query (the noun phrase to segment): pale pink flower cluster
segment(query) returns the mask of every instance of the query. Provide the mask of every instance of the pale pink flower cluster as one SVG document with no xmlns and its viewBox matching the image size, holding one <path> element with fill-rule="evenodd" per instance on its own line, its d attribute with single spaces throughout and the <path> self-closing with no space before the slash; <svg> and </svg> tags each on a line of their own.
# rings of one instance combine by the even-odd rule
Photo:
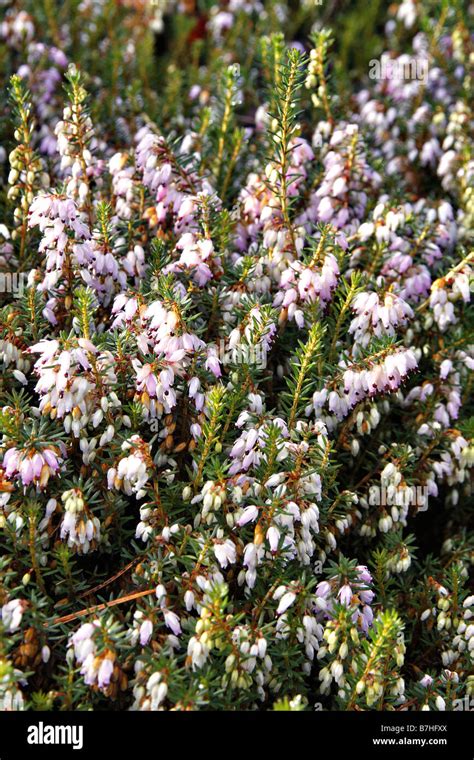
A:
<svg viewBox="0 0 474 760">
<path fill-rule="evenodd" d="M 380 175 L 368 165 L 361 144 L 358 126 L 354 123 L 341 126 L 332 133 L 328 151 L 323 159 L 325 174 L 313 197 L 316 219 L 321 222 L 330 223 L 338 229 L 342 229 L 348 234 L 353 234 L 359 226 L 359 221 L 364 217 L 369 193 L 375 193 L 382 182 Z"/>
<path fill-rule="evenodd" d="M 112 187 L 115 198 L 115 212 L 118 218 L 122 220 L 130 220 L 134 212 L 134 206 L 138 199 L 138 182 L 135 176 L 135 167 L 132 165 L 127 165 L 128 159 L 127 153 L 117 152 L 109 160 L 108 167 L 112 180 Z"/>
<path fill-rule="evenodd" d="M 374 292 L 360 292 L 352 301 L 351 308 L 356 315 L 349 326 L 349 332 L 354 334 L 355 341 L 364 347 L 368 345 L 372 337 L 395 336 L 397 326 L 405 327 L 414 314 L 412 308 L 399 296 L 388 291 L 383 297 Z"/>
<path fill-rule="evenodd" d="M 168 149 L 164 139 L 153 133 L 148 127 L 144 127 L 136 134 L 136 165 L 142 176 L 142 182 L 151 194 L 155 202 L 154 213 L 149 216 L 150 224 L 166 227 L 171 223 L 176 234 L 196 229 L 197 193 L 203 193 L 207 196 L 211 196 L 213 191 L 207 180 L 199 178 L 191 172 L 178 170 L 172 162 L 171 154 Z"/>
<path fill-rule="evenodd" d="M 305 266 L 302 262 L 294 261 L 282 274 L 280 282 L 280 288 L 274 299 L 273 306 L 287 309 L 288 319 L 294 319 L 300 329 L 305 325 L 304 313 L 302 307 L 306 303 L 318 303 L 323 311 L 331 300 L 333 292 L 337 286 L 340 272 L 336 257 L 332 253 L 327 253 L 320 267 Z"/>
<path fill-rule="evenodd" d="M 101 629 L 101 622 L 97 619 L 90 623 L 85 623 L 71 636 L 69 646 L 72 651 L 77 662 L 81 665 L 80 672 L 84 677 L 84 682 L 88 685 L 92 686 L 97 685 L 99 689 L 106 690 L 110 683 L 114 668 L 115 656 L 113 652 L 109 649 L 105 655 L 101 655 L 98 651 L 97 635 Z"/>
<path fill-rule="evenodd" d="M 127 274 L 130 267 L 126 266 L 128 259 L 119 259 L 111 250 L 105 250 L 102 244 L 96 239 L 97 233 L 93 233 L 92 239 L 74 245 L 74 262 L 80 269 L 81 276 L 86 286 L 93 290 L 97 297 L 104 306 L 108 306 L 117 292 L 122 292 L 127 286 Z"/>
<path fill-rule="evenodd" d="M 191 273 L 196 284 L 200 287 L 205 286 L 207 282 L 213 278 L 213 269 L 216 268 L 222 273 L 219 256 L 214 256 L 214 246 L 212 240 L 201 235 L 195 232 L 186 232 L 181 236 L 176 244 L 176 249 L 179 253 L 179 259 L 166 267 L 164 271 L 177 273 L 184 271 Z"/>
<path fill-rule="evenodd" d="M 263 233 L 263 246 L 273 254 L 267 263 L 274 279 L 278 280 L 280 267 L 288 258 L 292 259 L 290 234 L 284 225 L 278 192 L 281 184 L 278 165 L 270 162 L 265 168 L 266 180 L 253 171 L 248 177 L 246 185 L 240 194 L 241 208 L 241 218 L 238 226 L 236 243 L 239 250 L 243 251 Z M 286 177 L 287 186 L 286 191 L 288 198 L 297 196 L 307 176 L 314 155 L 308 143 L 303 138 L 295 138 L 290 142 L 289 165 Z M 299 227 L 294 237 L 296 249 L 300 253 L 304 244 L 305 227 Z M 275 255 L 276 261 L 272 262 Z"/>
<path fill-rule="evenodd" d="M 47 487 L 50 477 L 60 474 L 61 465 L 66 457 L 64 446 L 61 446 L 61 453 L 56 449 L 46 447 L 39 449 L 32 448 L 20 449 L 13 447 L 7 449 L 4 455 L 2 464 L 7 478 L 20 481 L 25 488 L 32 484 L 39 490 L 43 490 Z"/>
<path fill-rule="evenodd" d="M 267 425 L 272 424 L 278 427 L 281 432 L 281 440 L 277 457 L 277 461 L 280 461 L 287 456 L 287 449 L 284 439 L 288 437 L 288 432 L 286 424 L 282 418 L 275 418 L 270 422 L 257 427 L 251 427 L 243 431 L 235 442 L 230 451 L 230 456 L 233 461 L 228 474 L 233 475 L 240 472 L 244 472 L 258 467 L 262 459 L 263 450 L 266 444 L 268 434 Z M 243 426 L 246 416 L 239 422 Z M 240 427 L 238 419 L 236 425 Z"/>
<path fill-rule="evenodd" d="M 339 603 L 349 608 L 355 608 L 351 620 L 366 634 L 373 621 L 373 611 L 371 605 L 375 595 L 371 589 L 372 577 L 366 566 L 360 565 L 355 568 L 357 575 L 357 579 L 351 582 L 347 581 L 341 585 L 340 579 L 336 576 L 318 584 L 316 588 L 315 608 L 323 619 L 331 618 L 334 613 L 334 605 Z"/>
<path fill-rule="evenodd" d="M 471 296 L 470 294 L 471 290 L 470 281 L 474 276 L 474 272 L 470 266 L 466 265 L 463 270 L 458 272 L 451 278 L 446 281 L 435 281 L 432 286 L 429 300 L 430 306 L 433 312 L 433 317 L 439 328 L 443 333 L 447 329 L 449 325 L 457 322 L 454 306 L 455 301 L 462 300 L 466 303 L 470 303 Z"/>
<path fill-rule="evenodd" d="M 341 362 L 343 386 L 335 390 L 323 389 L 314 393 L 313 398 L 313 405 L 318 418 L 322 410 L 326 403 L 330 412 L 339 420 L 343 419 L 353 407 L 366 398 L 375 396 L 377 394 L 390 393 L 398 389 L 409 372 L 417 368 L 418 364 L 414 352 L 409 349 L 398 349 L 386 356 L 380 361 L 371 361 L 369 368 L 361 368 L 356 364 L 351 364 L 345 361 Z"/>
<path fill-rule="evenodd" d="M 39 379 L 34 389 L 41 396 L 40 409 L 42 414 L 56 417 L 63 420 L 66 432 L 71 432 L 76 438 L 80 436 L 82 430 L 90 424 L 96 429 L 107 416 L 107 410 L 120 407 L 118 397 L 112 389 L 116 383 L 114 356 L 109 352 L 99 352 L 91 340 L 84 338 L 69 340 L 69 348 L 63 348 L 59 340 L 43 340 L 29 348 L 29 352 L 41 354 L 33 368 Z M 113 437 L 115 430 L 109 413 L 109 428 L 101 445 Z"/>
<path fill-rule="evenodd" d="M 54 291 L 59 287 L 64 290 L 64 283 L 61 282 L 66 261 L 66 257 L 72 248 L 74 242 L 90 239 L 90 231 L 83 219 L 73 199 L 55 194 L 40 194 L 32 201 L 28 222 L 30 228 L 38 227 L 43 234 L 39 247 L 39 251 L 45 254 L 45 273 L 43 279 L 37 286 L 40 291 Z M 52 324 L 56 324 L 57 320 L 55 314 L 56 299 L 54 295 L 47 303 L 43 313 Z"/>
<path fill-rule="evenodd" d="M 143 359 L 135 358 L 131 362 L 136 375 L 136 388 L 142 402 L 145 418 L 161 417 L 163 413 L 169 413 L 177 403 L 176 379 L 183 378 L 193 358 L 201 358 L 202 363 L 216 376 L 220 375 L 219 360 L 214 351 L 182 324 L 177 311 L 167 309 L 161 301 L 154 301 L 141 309 L 136 298 L 122 294 L 116 297 L 112 311 L 115 316 L 113 327 L 128 325 L 135 333 L 139 352 L 143 355 Z M 195 381 L 190 389 L 196 396 L 199 389 Z M 154 359 L 150 361 L 149 354 L 154 354 Z"/>
</svg>

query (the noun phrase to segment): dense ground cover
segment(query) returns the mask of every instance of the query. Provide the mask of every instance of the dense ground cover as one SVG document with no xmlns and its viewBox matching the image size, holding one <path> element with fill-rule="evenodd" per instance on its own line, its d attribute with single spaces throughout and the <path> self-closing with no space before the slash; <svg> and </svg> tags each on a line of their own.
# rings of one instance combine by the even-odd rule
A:
<svg viewBox="0 0 474 760">
<path fill-rule="evenodd" d="M 343 3 L 243 2 L 25 2 L 2 2 L 0 71 L 9 91 L 0 111 L 0 358 L 2 362 L 0 429 L 0 703 L 3 709 L 342 709 L 347 710 L 462 709 L 474 691 L 472 437 L 473 318 L 470 303 L 473 276 L 472 9 L 462 2 Z"/>
</svg>

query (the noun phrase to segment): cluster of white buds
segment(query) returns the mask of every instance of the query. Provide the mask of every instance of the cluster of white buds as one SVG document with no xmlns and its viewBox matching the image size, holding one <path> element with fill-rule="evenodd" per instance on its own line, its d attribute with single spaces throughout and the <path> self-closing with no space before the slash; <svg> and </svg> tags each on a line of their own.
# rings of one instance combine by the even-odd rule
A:
<svg viewBox="0 0 474 760">
<path fill-rule="evenodd" d="M 239 689 L 248 689 L 254 680 L 257 685 L 257 689 L 262 699 L 264 698 L 263 684 L 269 679 L 269 675 L 272 669 L 272 661 L 267 652 L 267 641 L 262 635 L 256 634 L 246 626 L 236 626 L 232 632 L 233 652 L 228 655 L 225 661 L 225 673 L 222 679 L 223 687 L 229 685 Z"/>
<path fill-rule="evenodd" d="M 107 475 L 108 485 L 109 489 L 123 490 L 124 493 L 129 496 L 134 495 L 138 499 L 143 498 L 146 493 L 145 486 L 149 480 L 152 463 L 149 447 L 149 444 L 142 440 L 138 435 L 134 435 L 128 440 L 124 441 L 121 447 L 124 452 L 131 451 L 129 455 L 121 458 L 118 463 L 117 467 L 110 468 Z"/>
<path fill-rule="evenodd" d="M 381 419 L 381 415 L 377 404 L 376 403 L 368 405 L 363 410 L 359 410 L 356 415 L 355 422 L 356 428 L 359 435 L 370 435 L 373 429 L 377 427 Z M 359 449 L 352 451 L 353 456 L 357 456 Z M 383 408 L 385 404 L 389 406 L 384 400 L 380 404 L 381 408 Z"/>
<path fill-rule="evenodd" d="M 474 594 L 466 598 L 463 603 L 463 610 L 458 610 L 456 615 L 453 616 L 453 630 L 454 636 L 452 640 L 450 648 L 442 653 L 442 661 L 445 666 L 450 666 L 458 660 L 463 655 L 467 655 L 468 659 L 468 666 L 472 667 L 474 660 L 474 621 L 472 622 L 474 615 Z M 446 624 L 442 627 L 449 629 Z M 442 610 L 441 614 L 449 610 Z M 440 619 L 440 615 L 438 615 L 438 623 Z"/>
<path fill-rule="evenodd" d="M 370 684 L 365 691 L 365 700 L 368 708 L 372 707 L 383 695 L 385 690 L 384 683 L 384 674 L 379 672 L 369 673 L 371 680 Z M 405 690 L 405 681 L 401 676 L 390 689 L 390 693 L 392 696 L 399 697 L 399 700 L 402 704 L 405 700 L 404 694 Z M 357 693 L 360 697 L 362 693 L 362 688 L 365 684 L 365 681 L 360 680 L 357 685 L 358 686 Z"/>
<path fill-rule="evenodd" d="M 446 330 L 450 324 L 454 324 L 459 320 L 454 307 L 455 302 L 462 300 L 466 304 L 470 303 L 471 295 L 471 282 L 473 275 L 473 270 L 467 263 L 462 270 L 455 273 L 450 278 L 449 276 L 436 280 L 432 283 L 429 304 L 432 311 L 432 317 L 442 332 Z"/>
<path fill-rule="evenodd" d="M 73 88 L 73 99 L 70 105 L 64 108 L 62 120 L 58 122 L 54 130 L 57 137 L 57 147 L 61 157 L 61 167 L 69 175 L 66 184 L 66 192 L 68 196 L 74 198 L 81 205 L 85 203 L 90 192 L 89 180 L 94 171 L 93 151 L 95 143 L 93 126 L 92 121 L 84 109 L 85 92 L 79 82 L 75 66 L 71 64 L 68 71 Z"/>
<path fill-rule="evenodd" d="M 448 648 L 442 651 L 441 657 L 444 667 L 450 667 L 466 654 L 471 662 L 474 658 L 474 625 L 470 623 L 473 614 L 474 596 L 469 596 L 465 599 L 462 608 L 457 602 L 453 594 L 444 586 L 431 579 L 431 584 L 434 588 L 437 598 L 436 603 L 432 606 L 428 607 L 421 613 L 420 620 L 427 623 L 431 628 L 434 624 L 444 641 L 448 643 Z"/>
<path fill-rule="evenodd" d="M 216 482 L 208 479 L 203 486 L 199 494 L 198 494 L 191 499 L 191 504 L 202 503 L 201 511 L 197 514 L 194 523 L 195 527 L 202 523 L 210 525 L 216 522 L 216 515 L 219 511 L 225 502 L 227 497 L 225 484 L 221 482 Z M 183 491 L 183 500 L 188 494 L 187 490 L 185 495 Z"/>
<path fill-rule="evenodd" d="M 318 648 L 317 657 L 319 661 L 329 656 L 330 661 L 321 670 L 319 675 L 321 695 L 329 693 L 333 679 L 340 689 L 347 683 L 345 675 L 352 664 L 352 654 L 360 642 L 359 632 L 356 626 L 347 624 L 346 618 L 342 613 L 337 619 L 327 621 L 322 634 L 323 643 Z"/>
<path fill-rule="evenodd" d="M 372 708 L 383 696 L 386 689 L 387 678 L 387 674 L 384 670 L 383 664 L 374 658 L 372 667 L 364 669 L 364 673 L 357 683 L 355 691 L 358 696 L 364 696 L 367 707 Z M 399 703 L 404 703 L 405 682 L 402 677 L 398 677 L 392 683 L 389 690 L 392 697 L 395 697 Z M 395 646 L 393 652 L 393 658 L 398 669 L 403 666 L 406 652 L 406 647 L 403 641 L 399 640 Z"/>
<path fill-rule="evenodd" d="M 402 544 L 392 553 L 388 556 L 386 564 L 387 578 L 389 577 L 390 572 L 395 573 L 402 573 L 407 571 L 411 565 L 411 557 L 409 549 L 406 545 Z"/>
<path fill-rule="evenodd" d="M 27 212 L 34 198 L 34 192 L 33 187 L 38 183 L 38 178 L 42 186 L 45 190 L 49 185 L 49 177 L 47 173 L 42 171 L 42 165 L 40 159 L 30 152 L 26 146 L 22 145 L 18 145 L 9 153 L 10 171 L 8 177 L 9 190 L 7 195 L 9 200 L 15 200 L 21 195 L 20 203 L 16 207 L 14 214 L 14 219 L 17 224 L 22 221 L 24 213 Z M 14 230 L 12 234 L 13 240 L 19 236 L 19 230 Z M 16 130 L 15 135 L 15 139 L 21 139 L 21 135 Z"/>
<path fill-rule="evenodd" d="M 296 632 L 297 640 L 303 646 L 308 662 L 304 663 L 303 668 L 304 672 L 309 674 L 315 657 L 315 653 L 319 652 L 320 642 L 323 636 L 323 626 L 317 619 L 315 615 L 306 612 L 302 619 L 302 625 L 299 625 Z"/>
<path fill-rule="evenodd" d="M 184 598 L 188 611 L 194 606 L 198 609 L 199 617 L 195 626 L 195 632 L 188 642 L 187 655 L 187 663 L 191 665 L 193 670 L 202 668 L 207 661 L 213 649 L 220 651 L 224 650 L 229 644 L 226 631 L 231 618 L 224 615 L 224 602 L 228 593 L 228 588 L 220 573 L 215 573 L 213 577 L 206 578 L 201 575 L 196 577 L 197 586 L 203 593 L 202 599 L 198 604 L 193 590 L 189 588 L 186 592 Z M 225 618 L 226 624 L 222 625 Z"/>
<path fill-rule="evenodd" d="M 261 532 L 256 530 L 254 540 L 245 546 L 243 561 L 244 567 L 240 572 L 238 576 L 238 582 L 240 586 L 246 583 L 251 590 L 255 585 L 257 574 L 257 569 L 263 560 L 265 553 L 265 549 L 263 541 L 263 536 Z"/>
<path fill-rule="evenodd" d="M 22 621 L 23 614 L 26 608 L 26 601 L 19 599 L 13 599 L 2 606 L 0 611 L 2 624 L 11 633 L 12 633 L 19 629 Z"/>
<path fill-rule="evenodd" d="M 30 371 L 31 363 L 28 358 L 24 356 L 22 351 L 12 342 L 10 340 L 0 339 L 0 360 L 2 361 L 5 368 L 9 367 L 12 363 L 16 366 L 16 370 L 24 376 Z"/>
<path fill-rule="evenodd" d="M 12 663 L 2 656 L 0 659 L 0 711 L 4 712 L 21 711 L 25 709 L 25 702 L 23 693 L 20 687 L 25 687 L 27 684 L 27 680 L 21 671 L 14 667 Z"/>
<path fill-rule="evenodd" d="M 202 607 L 199 619 L 196 624 L 195 633 L 190 639 L 188 645 L 187 654 L 191 665 L 194 670 L 202 668 L 206 662 L 214 645 L 214 640 L 211 633 L 212 622 L 211 613 L 207 607 Z"/>
<path fill-rule="evenodd" d="M 387 532 L 392 529 L 393 525 L 399 522 L 404 526 L 406 523 L 406 518 L 408 511 L 408 505 L 405 505 L 403 497 L 397 498 L 399 496 L 398 489 L 403 489 L 402 482 L 403 476 L 399 469 L 391 462 L 384 468 L 381 474 L 381 485 L 387 489 L 387 500 L 390 504 L 392 499 L 396 502 L 390 507 L 390 515 L 385 510 L 380 519 L 378 524 L 380 532 Z"/>
<path fill-rule="evenodd" d="M 318 70 L 318 61 L 320 57 L 316 48 L 312 48 L 310 52 L 310 60 L 308 64 L 306 80 L 305 81 L 305 85 L 307 89 L 312 89 L 316 86 L 317 82 Z"/>
<path fill-rule="evenodd" d="M 62 493 L 61 500 L 64 505 L 65 513 L 61 524 L 60 535 L 62 539 L 68 538 L 68 546 L 72 547 L 80 553 L 86 554 L 91 550 L 95 549 L 101 538 L 100 522 L 98 518 L 92 515 L 84 499 L 84 495 L 80 489 L 74 488 Z"/>
<path fill-rule="evenodd" d="M 153 527 L 151 523 L 155 510 L 147 503 L 140 506 L 140 521 L 137 526 L 135 534 L 136 538 L 140 538 L 143 542 L 147 542 L 153 531 Z"/>
<path fill-rule="evenodd" d="M 444 630 L 449 631 L 453 625 L 452 606 L 452 601 L 449 596 L 445 596 L 440 593 L 437 605 L 437 617 L 436 626 L 438 631 Z"/>
<path fill-rule="evenodd" d="M 155 711 L 164 709 L 163 704 L 168 692 L 168 686 L 166 680 L 166 674 L 156 669 L 147 679 L 145 670 L 140 660 L 135 663 L 136 678 L 133 689 L 134 703 L 131 709 L 143 711 Z"/>
</svg>

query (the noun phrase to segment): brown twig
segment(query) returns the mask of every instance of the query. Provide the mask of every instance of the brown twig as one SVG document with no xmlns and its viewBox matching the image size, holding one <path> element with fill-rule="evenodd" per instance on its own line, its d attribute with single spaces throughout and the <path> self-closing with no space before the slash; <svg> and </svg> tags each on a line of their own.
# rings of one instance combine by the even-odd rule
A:
<svg viewBox="0 0 474 760">
<path fill-rule="evenodd" d="M 52 625 L 56 625 L 70 622 L 76 619 L 93 613 L 102 611 L 110 607 L 149 595 L 155 593 L 155 588 L 146 590 L 130 594 L 105 603 L 86 608 L 77 612 L 57 618 L 52 622 Z M 44 623 L 45 627 L 49 627 L 51 623 Z"/>
<path fill-rule="evenodd" d="M 140 561 L 141 557 L 136 557 L 129 563 L 123 568 L 116 573 L 111 577 L 99 584 L 92 588 L 85 591 L 78 595 L 77 600 L 93 594 L 114 582 L 116 580 L 125 573 L 135 564 Z M 65 606 L 70 600 L 67 598 L 63 598 L 56 603 L 55 607 Z"/>
</svg>

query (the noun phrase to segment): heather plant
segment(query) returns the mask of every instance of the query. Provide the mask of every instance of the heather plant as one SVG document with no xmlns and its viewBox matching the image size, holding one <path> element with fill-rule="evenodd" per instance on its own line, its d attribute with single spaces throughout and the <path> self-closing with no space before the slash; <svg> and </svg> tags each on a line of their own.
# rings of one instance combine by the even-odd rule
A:
<svg viewBox="0 0 474 760">
<path fill-rule="evenodd" d="M 472 8 L 459 3 L 404 0 L 387 10 L 375 2 L 367 13 L 367 61 L 360 52 L 357 10 L 322 2 L 47 2 L 2 2 L 0 69 L 9 90 L 1 109 L 0 340 L 0 704 L 2 710 L 457 710 L 474 698 L 473 502 L 472 498 L 474 321 L 470 304 L 473 280 Z"/>
</svg>

